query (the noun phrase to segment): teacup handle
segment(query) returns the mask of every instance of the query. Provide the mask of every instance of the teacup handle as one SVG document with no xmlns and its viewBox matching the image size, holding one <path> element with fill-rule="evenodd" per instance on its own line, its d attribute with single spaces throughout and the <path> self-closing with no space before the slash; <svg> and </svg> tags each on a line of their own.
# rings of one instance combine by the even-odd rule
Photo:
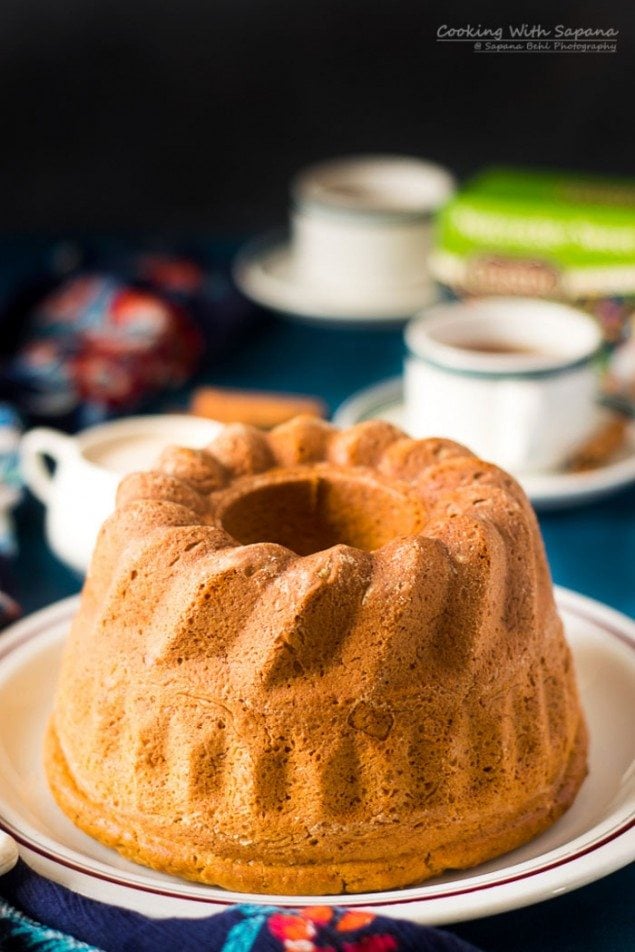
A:
<svg viewBox="0 0 635 952">
<path fill-rule="evenodd" d="M 22 438 L 20 445 L 20 452 L 22 472 L 26 483 L 30 489 L 43 504 L 47 505 L 50 499 L 53 476 L 46 466 L 44 458 L 49 456 L 58 466 L 63 457 L 67 456 L 74 446 L 74 439 L 54 429 L 43 427 L 37 427 L 27 432 Z"/>
</svg>

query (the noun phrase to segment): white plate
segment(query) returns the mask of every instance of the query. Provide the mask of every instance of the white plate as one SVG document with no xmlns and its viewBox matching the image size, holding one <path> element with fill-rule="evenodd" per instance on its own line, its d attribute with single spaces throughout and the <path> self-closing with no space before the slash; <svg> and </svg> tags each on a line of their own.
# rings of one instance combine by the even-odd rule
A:
<svg viewBox="0 0 635 952">
<path fill-rule="evenodd" d="M 624 448 L 610 463 L 592 470 L 577 473 L 555 472 L 518 475 L 517 479 L 522 485 L 535 508 L 540 510 L 563 509 L 588 503 L 619 490 L 635 482 L 635 423 L 631 422 L 627 429 Z M 334 415 L 333 422 L 340 427 L 349 426 L 365 420 L 380 418 L 404 428 L 403 382 L 401 377 L 394 377 L 364 389 L 342 403 Z"/>
<path fill-rule="evenodd" d="M 375 292 L 367 297 L 349 295 L 346 300 L 336 292 L 304 282 L 294 271 L 289 241 L 268 237 L 252 242 L 239 253 L 233 267 L 234 280 L 243 293 L 257 303 L 288 316 L 314 323 L 381 324 L 402 323 L 423 307 L 432 303 L 439 295 L 430 278 L 421 284 L 387 291 L 382 297 Z"/>
<path fill-rule="evenodd" d="M 561 589 L 557 597 L 577 663 L 579 681 L 591 735 L 590 772 L 572 808 L 552 828 L 524 847 L 475 869 L 443 876 L 415 888 L 354 896 L 312 897 L 259 896 L 233 893 L 159 874 L 132 863 L 78 831 L 56 806 L 48 790 L 42 767 L 41 749 L 62 643 L 78 600 L 74 596 L 24 619 L 0 637 L 0 825 L 17 839 L 22 857 L 37 871 L 82 894 L 154 916 L 202 916 L 219 912 L 235 902 L 274 903 L 295 906 L 320 903 L 369 908 L 387 915 L 432 924 L 448 923 L 492 914 L 537 902 L 586 884 L 624 866 L 635 857 L 635 733 L 632 728 L 635 685 L 635 623 L 605 606 Z"/>
</svg>

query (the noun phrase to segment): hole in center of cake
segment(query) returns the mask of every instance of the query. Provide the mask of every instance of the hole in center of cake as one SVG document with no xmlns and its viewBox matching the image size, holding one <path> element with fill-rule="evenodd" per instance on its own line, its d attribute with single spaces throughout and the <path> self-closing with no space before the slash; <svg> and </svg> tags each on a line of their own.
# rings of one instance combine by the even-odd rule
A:
<svg viewBox="0 0 635 952">
<path fill-rule="evenodd" d="M 247 489 L 225 507 L 221 515 L 222 527 L 241 544 L 264 542 L 281 544 L 300 555 L 309 555 L 341 543 L 368 551 L 376 550 L 396 538 L 407 536 L 421 531 L 424 523 L 424 506 L 415 499 L 364 477 L 313 475 L 268 483 Z"/>
</svg>

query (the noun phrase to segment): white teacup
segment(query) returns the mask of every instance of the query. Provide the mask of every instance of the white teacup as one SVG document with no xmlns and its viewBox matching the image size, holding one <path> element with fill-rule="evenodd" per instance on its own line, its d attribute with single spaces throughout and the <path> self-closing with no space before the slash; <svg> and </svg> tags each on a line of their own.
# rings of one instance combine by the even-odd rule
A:
<svg viewBox="0 0 635 952">
<path fill-rule="evenodd" d="M 336 292 L 340 300 L 359 300 L 360 296 L 394 294 L 395 289 L 428 283 L 427 260 L 431 246 L 432 215 L 448 200 L 454 189 L 453 177 L 440 166 L 414 158 L 388 155 L 343 158 L 315 165 L 300 173 L 292 185 L 293 208 L 291 220 L 294 273 L 309 285 Z"/>
<path fill-rule="evenodd" d="M 186 415 L 158 415 L 126 418 L 89 428 L 72 437 L 50 428 L 38 427 L 27 432 L 22 439 L 20 448 L 23 473 L 27 485 L 46 507 L 46 535 L 50 547 L 60 559 L 81 573 L 86 572 L 100 526 L 113 510 L 118 483 L 126 473 L 150 468 L 164 448 L 171 444 L 200 448 L 210 442 L 218 432 L 221 425 L 213 421 Z M 56 464 L 52 474 L 45 462 L 46 456 Z"/>
<path fill-rule="evenodd" d="M 409 322 L 405 334 L 409 354 L 405 362 L 405 409 L 407 429 L 416 436 L 439 435 L 461 442 L 482 456 L 517 474 L 557 469 L 598 425 L 597 395 L 598 383 L 596 359 L 602 348 L 602 335 L 595 321 L 587 314 L 565 305 L 534 299 L 496 297 L 449 303 L 435 307 Z"/>
</svg>

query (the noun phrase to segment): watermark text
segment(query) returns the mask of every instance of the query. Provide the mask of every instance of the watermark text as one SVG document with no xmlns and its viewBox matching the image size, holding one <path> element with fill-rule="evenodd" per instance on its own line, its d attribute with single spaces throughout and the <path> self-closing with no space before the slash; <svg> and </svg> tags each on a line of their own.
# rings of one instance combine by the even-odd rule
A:
<svg viewBox="0 0 635 952">
<path fill-rule="evenodd" d="M 436 41 L 441 43 L 470 44 L 474 53 L 613 53 L 617 51 L 619 31 L 616 27 L 573 26 L 562 24 L 551 26 L 535 23 L 526 23 L 489 26 L 468 23 L 460 25 L 442 24 L 436 29 Z"/>
</svg>

